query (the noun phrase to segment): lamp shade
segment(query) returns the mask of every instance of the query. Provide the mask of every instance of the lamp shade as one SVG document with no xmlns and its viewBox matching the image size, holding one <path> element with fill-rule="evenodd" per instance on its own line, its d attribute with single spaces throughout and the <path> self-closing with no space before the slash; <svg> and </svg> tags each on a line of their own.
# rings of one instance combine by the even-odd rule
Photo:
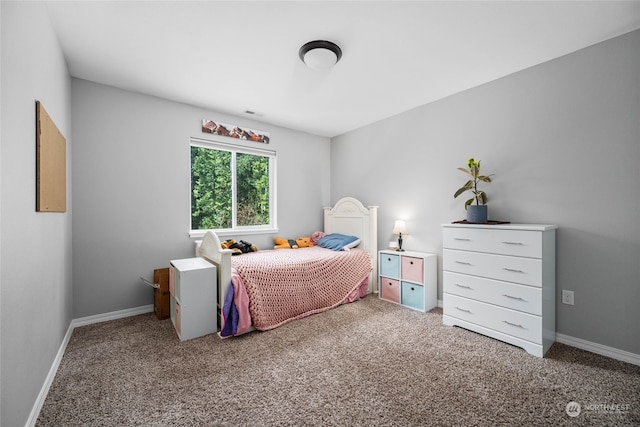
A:
<svg viewBox="0 0 640 427">
<path fill-rule="evenodd" d="M 404 220 L 396 220 L 394 226 L 392 233 L 393 234 L 400 234 L 405 235 L 408 233 L 405 222 Z"/>
</svg>

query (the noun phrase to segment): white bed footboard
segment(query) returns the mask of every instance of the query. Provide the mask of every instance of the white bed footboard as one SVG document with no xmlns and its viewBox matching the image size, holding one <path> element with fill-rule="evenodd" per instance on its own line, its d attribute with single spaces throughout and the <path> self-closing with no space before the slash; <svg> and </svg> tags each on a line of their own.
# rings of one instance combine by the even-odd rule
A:
<svg viewBox="0 0 640 427">
<path fill-rule="evenodd" d="M 218 298 L 218 312 L 220 314 L 231 279 L 231 263 L 232 249 L 222 249 L 220 240 L 214 232 L 209 231 L 204 234 L 203 239 L 196 250 L 196 255 L 204 258 L 215 264 L 217 268 Z"/>
</svg>

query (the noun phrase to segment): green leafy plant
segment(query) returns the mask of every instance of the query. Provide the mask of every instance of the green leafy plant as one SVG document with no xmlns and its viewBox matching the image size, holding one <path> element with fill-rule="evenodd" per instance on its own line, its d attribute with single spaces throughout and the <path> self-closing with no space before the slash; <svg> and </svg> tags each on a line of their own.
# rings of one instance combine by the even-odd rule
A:
<svg viewBox="0 0 640 427">
<path fill-rule="evenodd" d="M 487 203 L 487 196 L 485 192 L 481 190 L 478 190 L 478 182 L 482 181 L 487 183 L 491 183 L 491 175 L 480 175 L 480 161 L 477 161 L 473 158 L 469 158 L 467 162 L 467 168 L 457 168 L 472 178 L 454 193 L 454 198 L 456 198 L 463 193 L 470 190 L 475 195 L 465 202 L 465 211 L 475 200 L 477 205 L 483 205 Z"/>
</svg>

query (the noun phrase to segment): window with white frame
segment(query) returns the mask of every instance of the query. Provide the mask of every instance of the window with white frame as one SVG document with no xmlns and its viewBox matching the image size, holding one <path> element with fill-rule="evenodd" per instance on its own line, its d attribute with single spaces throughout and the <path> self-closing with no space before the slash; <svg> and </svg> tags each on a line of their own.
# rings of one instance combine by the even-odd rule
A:
<svg viewBox="0 0 640 427">
<path fill-rule="evenodd" d="M 276 152 L 256 148 L 198 139 L 191 139 L 191 237 L 200 237 L 208 230 L 213 230 L 221 234 L 226 232 L 245 233 L 273 232 L 276 228 L 275 201 L 275 172 Z"/>
</svg>

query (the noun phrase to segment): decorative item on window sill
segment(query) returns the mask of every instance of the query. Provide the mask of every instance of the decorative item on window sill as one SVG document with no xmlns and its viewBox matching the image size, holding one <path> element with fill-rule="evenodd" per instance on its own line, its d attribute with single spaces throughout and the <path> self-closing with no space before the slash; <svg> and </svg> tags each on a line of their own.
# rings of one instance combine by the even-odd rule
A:
<svg viewBox="0 0 640 427">
<path fill-rule="evenodd" d="M 396 220 L 394 226 L 392 233 L 393 234 L 397 234 L 398 236 L 398 247 L 395 251 L 405 251 L 402 247 L 403 239 L 402 240 L 403 235 L 407 235 L 408 233 L 405 222 L 404 220 Z"/>
<path fill-rule="evenodd" d="M 207 119 L 202 119 L 202 132 L 205 133 L 234 138 L 240 140 L 245 140 L 268 144 L 270 140 L 270 134 L 264 131 L 246 128 L 247 127 L 241 127 L 237 125 L 222 123 Z"/>
</svg>

